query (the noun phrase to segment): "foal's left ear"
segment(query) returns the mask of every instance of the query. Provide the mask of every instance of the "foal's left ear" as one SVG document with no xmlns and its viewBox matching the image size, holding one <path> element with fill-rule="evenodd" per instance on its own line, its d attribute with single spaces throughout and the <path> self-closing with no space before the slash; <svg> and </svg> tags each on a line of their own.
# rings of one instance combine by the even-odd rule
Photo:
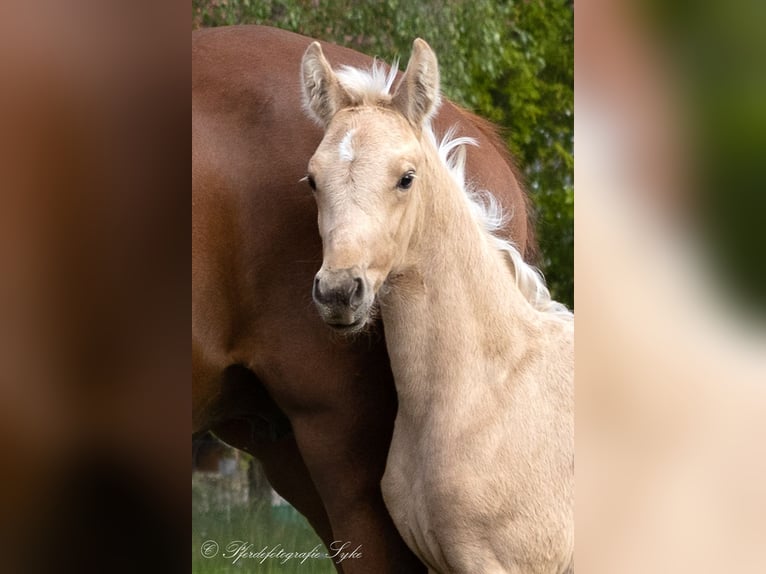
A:
<svg viewBox="0 0 766 574">
<path fill-rule="evenodd" d="M 307 49 L 303 56 L 301 69 L 304 104 L 309 114 L 325 129 L 336 112 L 348 105 L 350 99 L 325 57 L 320 44 L 315 41 Z"/>
<path fill-rule="evenodd" d="M 437 59 L 431 48 L 424 40 L 418 38 L 413 41 L 413 50 L 405 73 L 392 100 L 393 106 L 397 109 L 415 126 L 420 126 L 427 120 L 436 113 L 440 102 L 439 83 L 439 73 Z"/>
</svg>

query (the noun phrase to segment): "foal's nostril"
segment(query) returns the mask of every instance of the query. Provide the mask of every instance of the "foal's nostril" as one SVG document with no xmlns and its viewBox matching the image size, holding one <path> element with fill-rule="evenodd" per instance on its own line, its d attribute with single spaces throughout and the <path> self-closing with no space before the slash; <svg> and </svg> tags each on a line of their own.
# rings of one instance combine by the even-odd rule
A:
<svg viewBox="0 0 766 574">
<path fill-rule="evenodd" d="M 364 297 L 364 284 L 362 279 L 357 277 L 358 278 L 353 279 L 349 302 L 352 307 L 358 307 L 362 301 Z"/>
<path fill-rule="evenodd" d="M 320 303 L 325 304 L 329 303 L 328 299 L 322 291 L 320 285 L 320 281 L 319 277 L 315 277 L 313 288 L 313 296 L 316 301 Z"/>
</svg>

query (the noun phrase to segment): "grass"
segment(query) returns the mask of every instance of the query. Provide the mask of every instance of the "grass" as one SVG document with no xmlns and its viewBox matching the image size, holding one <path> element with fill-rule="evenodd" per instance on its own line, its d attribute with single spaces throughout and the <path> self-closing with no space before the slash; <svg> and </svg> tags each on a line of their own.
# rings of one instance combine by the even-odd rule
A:
<svg viewBox="0 0 766 574">
<path fill-rule="evenodd" d="M 213 476 L 192 475 L 192 574 L 265 573 L 332 574 L 336 572 L 331 560 L 325 557 L 326 549 L 305 518 L 290 506 L 272 506 L 270 500 L 248 502 L 246 491 L 229 479 Z M 236 561 L 237 549 L 243 549 L 253 554 L 262 553 L 255 557 L 244 556 Z M 314 549 L 313 554 L 309 557 L 294 555 L 298 553 L 310 553 Z M 271 558 L 264 555 L 271 550 Z M 281 548 L 283 555 L 276 556 Z"/>
</svg>

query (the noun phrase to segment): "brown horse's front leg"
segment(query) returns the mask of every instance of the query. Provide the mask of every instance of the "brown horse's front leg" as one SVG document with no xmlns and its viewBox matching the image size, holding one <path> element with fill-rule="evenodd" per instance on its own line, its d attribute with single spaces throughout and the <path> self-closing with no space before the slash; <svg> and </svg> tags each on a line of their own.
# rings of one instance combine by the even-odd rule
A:
<svg viewBox="0 0 766 574">
<path fill-rule="evenodd" d="M 384 466 L 378 461 L 371 461 L 360 450 L 366 442 L 374 443 L 378 437 L 367 437 L 357 429 L 352 433 L 347 426 L 357 415 L 353 412 L 338 412 L 302 417 L 293 423 L 298 442 L 332 524 L 334 541 L 328 548 L 330 555 L 335 554 L 336 563 L 340 560 L 346 574 L 368 572 L 372 574 L 425 572 L 425 569 L 403 542 L 385 506 L 380 489 L 380 481 Z"/>
<path fill-rule="evenodd" d="M 380 488 L 380 481 L 384 470 L 389 432 L 367 426 L 368 421 L 360 420 L 360 412 L 347 406 L 338 410 L 305 415 L 293 421 L 297 441 L 326 509 L 333 528 L 334 543 L 327 549 L 342 566 L 346 574 L 360 573 L 385 574 L 424 573 L 425 569 L 407 547 L 399 535 L 384 504 Z M 374 419 L 375 415 L 369 413 L 365 415 Z"/>
<path fill-rule="evenodd" d="M 304 515 L 325 544 L 329 545 L 333 540 L 332 530 L 323 504 L 299 451 L 293 433 L 271 440 L 254 436 L 249 424 L 243 420 L 236 420 L 219 425 L 213 429 L 214 433 L 225 442 L 256 457 L 261 464 L 272 488 Z"/>
</svg>

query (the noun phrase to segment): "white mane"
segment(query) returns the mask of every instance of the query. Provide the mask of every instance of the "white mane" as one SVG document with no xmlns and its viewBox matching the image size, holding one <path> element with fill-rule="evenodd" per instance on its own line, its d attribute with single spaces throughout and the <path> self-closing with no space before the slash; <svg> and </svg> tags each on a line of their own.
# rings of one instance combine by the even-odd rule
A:
<svg viewBox="0 0 766 574">
<path fill-rule="evenodd" d="M 350 95 L 361 103 L 373 103 L 381 99 L 389 99 L 391 95 L 391 89 L 398 73 L 398 59 L 393 60 L 391 67 L 387 67 L 384 63 L 376 59 L 368 70 L 347 66 L 343 66 L 335 72 L 341 84 Z"/>
<path fill-rule="evenodd" d="M 452 126 L 439 142 L 429 122 L 424 127 L 424 133 L 433 143 L 441 160 L 458 186 L 462 189 L 469 200 L 469 205 L 473 214 L 492 237 L 497 249 L 506 253 L 518 288 L 534 308 L 567 319 L 573 318 L 573 313 L 562 304 L 553 300 L 540 271 L 526 262 L 512 242 L 497 235 L 509 219 L 498 200 L 488 190 L 474 190 L 465 181 L 465 145 L 479 145 L 475 139 L 470 137 L 456 137 L 456 126 Z M 359 104 L 374 104 L 382 100 L 389 101 L 391 97 L 391 90 L 398 71 L 398 59 L 394 61 L 389 69 L 384 64 L 376 59 L 368 70 L 345 66 L 341 67 L 336 73 L 341 84 Z"/>
<path fill-rule="evenodd" d="M 464 145 L 480 145 L 473 137 L 455 137 L 456 127 L 452 126 L 438 142 L 431 126 L 427 125 L 424 131 L 436 147 L 439 157 L 447 168 L 454 181 L 459 185 L 468 199 L 472 214 L 480 221 L 483 227 L 492 237 L 496 248 L 507 254 L 518 287 L 529 302 L 538 310 L 554 314 L 563 318 L 573 318 L 573 313 L 562 304 L 553 300 L 540 271 L 524 261 L 519 251 L 511 241 L 498 236 L 509 219 L 502 206 L 492 193 L 486 190 L 474 190 L 467 183 L 465 177 L 465 166 L 466 156 Z"/>
</svg>

